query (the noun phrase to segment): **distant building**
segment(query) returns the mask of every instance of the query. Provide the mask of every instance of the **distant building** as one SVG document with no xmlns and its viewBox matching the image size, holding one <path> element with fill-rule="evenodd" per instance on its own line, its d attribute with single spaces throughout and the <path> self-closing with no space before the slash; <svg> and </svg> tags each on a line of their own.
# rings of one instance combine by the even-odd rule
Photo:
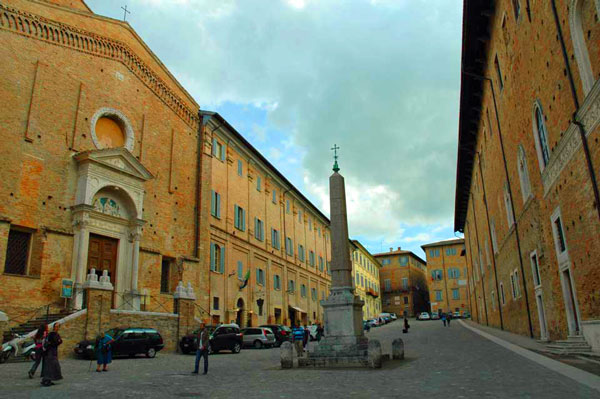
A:
<svg viewBox="0 0 600 399">
<path fill-rule="evenodd" d="M 365 303 L 363 307 L 363 320 L 374 318 L 382 311 L 382 304 L 380 292 L 380 271 L 381 265 L 358 240 L 351 240 L 352 260 L 353 265 L 352 272 L 354 280 L 355 292 Z"/>
<path fill-rule="evenodd" d="M 464 239 L 452 239 L 423 245 L 421 247 L 426 254 L 427 264 L 429 273 L 428 282 L 431 311 L 432 313 L 451 312 L 460 311 L 462 316 L 466 310 L 470 313 L 469 298 L 469 293 L 467 287 L 468 278 L 464 248 Z"/>
<path fill-rule="evenodd" d="M 404 315 L 413 316 L 423 311 L 429 311 L 429 296 L 426 278 L 427 269 L 426 262 L 410 251 L 405 251 L 398 247 L 396 251 L 390 248 L 390 252 L 385 253 L 375 254 L 374 257 L 381 263 L 380 278 L 382 297 L 383 312 L 393 312 L 400 316 Z"/>
</svg>

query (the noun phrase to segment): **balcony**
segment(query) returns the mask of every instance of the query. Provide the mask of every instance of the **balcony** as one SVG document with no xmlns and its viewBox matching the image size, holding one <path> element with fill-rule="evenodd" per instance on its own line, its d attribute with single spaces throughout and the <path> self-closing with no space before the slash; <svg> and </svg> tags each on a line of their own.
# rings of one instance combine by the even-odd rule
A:
<svg viewBox="0 0 600 399">
<path fill-rule="evenodd" d="M 366 295 L 371 295 L 372 297 L 377 298 L 379 296 L 378 292 L 377 292 L 374 290 L 369 288 L 366 293 L 368 294 Z"/>
</svg>

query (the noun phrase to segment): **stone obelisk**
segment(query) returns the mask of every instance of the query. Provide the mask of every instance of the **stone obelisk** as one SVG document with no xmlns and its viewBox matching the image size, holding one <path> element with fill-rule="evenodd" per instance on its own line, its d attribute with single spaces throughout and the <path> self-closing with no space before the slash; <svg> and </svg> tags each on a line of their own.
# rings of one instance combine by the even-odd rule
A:
<svg viewBox="0 0 600 399">
<path fill-rule="evenodd" d="M 325 313 L 325 337 L 304 357 L 298 357 L 299 367 L 381 367 L 381 347 L 378 341 L 373 340 L 369 341 L 363 334 L 362 313 L 363 301 L 354 294 L 352 271 L 349 243 L 344 178 L 338 173 L 337 152 L 338 147 L 334 146 L 335 155 L 334 172 L 329 179 L 330 187 L 331 236 L 332 254 L 331 266 L 332 284 L 329 297 L 321 302 Z"/>
</svg>

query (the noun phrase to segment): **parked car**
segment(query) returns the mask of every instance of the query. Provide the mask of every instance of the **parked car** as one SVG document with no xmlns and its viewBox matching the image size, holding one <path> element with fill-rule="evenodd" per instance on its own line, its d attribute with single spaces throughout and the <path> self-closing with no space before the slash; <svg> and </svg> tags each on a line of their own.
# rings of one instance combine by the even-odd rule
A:
<svg viewBox="0 0 600 399">
<path fill-rule="evenodd" d="M 386 324 L 392 321 L 391 315 L 388 313 L 381 313 L 379 316 L 380 319 L 383 319 L 384 323 Z"/>
<path fill-rule="evenodd" d="M 419 320 L 430 320 L 431 318 L 428 312 L 423 312 L 419 314 L 417 318 Z"/>
<path fill-rule="evenodd" d="M 364 321 L 363 322 L 363 330 L 366 332 L 370 331 L 371 326 L 368 320 Z"/>
<path fill-rule="evenodd" d="M 439 320 L 440 318 L 439 314 L 434 312 L 432 312 L 431 315 L 431 320 Z"/>
<path fill-rule="evenodd" d="M 221 350 L 230 350 L 231 352 L 236 354 L 240 352 L 243 345 L 243 336 L 236 324 L 222 324 L 217 326 L 211 325 L 206 326 L 207 329 L 210 335 L 209 340 L 209 353 L 217 353 Z M 196 330 L 191 334 L 183 337 L 180 342 L 180 347 L 183 353 L 185 354 L 196 351 L 198 347 L 197 337 L 198 331 Z"/>
<path fill-rule="evenodd" d="M 156 353 L 164 348 L 163 340 L 160 334 L 156 329 L 148 328 L 143 328 L 132 327 L 128 328 L 114 328 L 105 332 L 115 340 L 111 345 L 113 357 L 122 356 L 128 356 L 132 357 L 138 354 L 144 354 L 150 358 L 155 357 Z M 92 359 L 96 358 L 95 340 L 85 340 L 80 342 L 75 346 L 74 350 L 77 355 Z"/>
<path fill-rule="evenodd" d="M 471 317 L 469 311 L 463 311 L 462 318 L 469 318 Z"/>
<path fill-rule="evenodd" d="M 264 327 L 249 327 L 241 330 L 243 338 L 243 346 L 252 346 L 257 349 L 260 349 L 264 347 L 274 347 L 277 341 L 274 334 L 272 330 L 268 328 Z"/>
<path fill-rule="evenodd" d="M 398 319 L 397 315 L 394 313 L 390 313 L 390 316 L 392 320 L 393 321 Z"/>
<path fill-rule="evenodd" d="M 461 314 L 460 311 L 455 311 L 453 314 L 453 318 L 457 318 L 457 319 L 461 318 Z"/>
<path fill-rule="evenodd" d="M 291 341 L 291 336 L 292 331 L 288 326 L 277 324 L 272 325 L 261 325 L 260 327 L 270 328 L 274 334 L 276 339 L 276 343 L 275 346 L 279 347 L 282 343 L 287 341 Z"/>
<path fill-rule="evenodd" d="M 381 322 L 379 318 L 375 318 L 367 320 L 367 323 L 372 327 L 377 327 L 381 325 Z"/>
</svg>

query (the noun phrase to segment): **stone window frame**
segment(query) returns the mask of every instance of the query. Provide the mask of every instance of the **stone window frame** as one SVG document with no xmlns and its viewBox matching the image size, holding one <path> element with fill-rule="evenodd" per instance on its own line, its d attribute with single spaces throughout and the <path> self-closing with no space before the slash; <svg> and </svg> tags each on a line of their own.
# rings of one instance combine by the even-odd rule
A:
<svg viewBox="0 0 600 399">
<path fill-rule="evenodd" d="M 560 207 L 557 207 L 551 216 L 551 226 L 553 234 L 553 238 L 554 244 L 559 266 L 568 265 L 569 258 L 568 249 L 568 245 L 565 233 L 564 224 L 564 220 L 561 213 Z M 565 249 L 561 250 L 560 240 L 561 238 Z M 558 229 L 560 224 L 560 232 Z M 558 220 L 559 225 L 557 223 Z"/>
<path fill-rule="evenodd" d="M 532 111 L 532 129 L 534 137 L 540 172 L 543 172 L 548 165 L 550 161 L 551 155 L 549 144 L 548 131 L 545 120 L 545 116 L 543 108 L 540 100 L 536 99 L 533 104 Z M 541 117 L 541 122 L 544 129 L 544 143 L 541 142 L 540 132 L 538 125 L 538 112 Z M 543 152 L 545 147 L 547 154 L 547 161 L 544 157 Z"/>
<path fill-rule="evenodd" d="M 11 224 L 8 230 L 8 234 L 6 238 L 5 259 L 2 268 L 3 273 L 12 276 L 30 276 L 30 269 L 32 258 L 34 235 L 36 230 L 16 225 Z M 9 237 L 11 231 L 14 231 L 28 235 L 27 251 L 23 273 L 14 273 L 6 272 L 6 264 L 8 257 L 7 257 L 9 249 Z"/>
<path fill-rule="evenodd" d="M 530 257 L 529 255 L 532 272 L 532 276 L 534 284 L 534 288 L 536 289 L 540 288 L 542 284 L 541 281 L 541 275 L 539 269 L 539 257 L 537 253 L 537 250 L 534 250 L 530 252 Z"/>
<path fill-rule="evenodd" d="M 505 295 L 503 282 L 499 282 L 500 293 L 501 303 L 502 306 L 506 305 L 506 299 Z"/>
<path fill-rule="evenodd" d="M 505 208 L 507 220 L 507 225 L 509 230 L 514 224 L 515 222 L 515 216 L 514 218 L 512 203 L 507 181 L 505 183 L 503 189 L 503 200 Z"/>
<path fill-rule="evenodd" d="M 95 112 L 90 121 L 90 130 L 93 143 L 97 149 L 104 149 L 101 144 L 96 134 L 96 125 L 99 119 L 103 117 L 110 117 L 118 120 L 124 126 L 125 139 L 123 147 L 133 153 L 135 136 L 131 123 L 124 113 L 116 109 L 108 107 L 102 107 Z"/>
<path fill-rule="evenodd" d="M 520 143 L 517 150 L 517 166 L 520 182 L 522 198 L 525 204 L 529 198 L 533 196 L 531 187 L 531 183 L 528 170 L 527 159 L 524 147 Z"/>
<path fill-rule="evenodd" d="M 583 29 L 582 16 L 582 6 L 584 1 L 593 1 L 591 0 L 571 0 L 569 10 L 569 24 L 571 37 L 575 59 L 578 67 L 582 87 L 585 97 L 592 89 L 596 80 L 594 76 Z M 598 14 L 600 14 L 600 0 L 595 0 L 596 9 Z"/>
</svg>

